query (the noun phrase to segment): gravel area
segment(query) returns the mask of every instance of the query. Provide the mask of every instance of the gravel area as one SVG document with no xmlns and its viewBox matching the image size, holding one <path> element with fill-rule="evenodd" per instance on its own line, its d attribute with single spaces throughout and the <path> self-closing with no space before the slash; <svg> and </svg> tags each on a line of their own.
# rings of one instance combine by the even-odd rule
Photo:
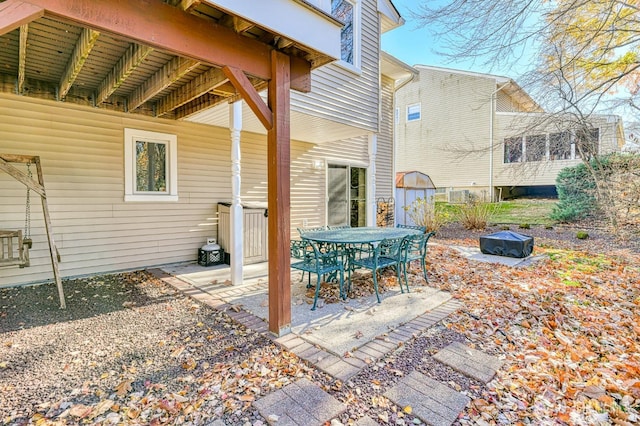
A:
<svg viewBox="0 0 640 426">
<path fill-rule="evenodd" d="M 347 383 L 341 383 L 274 345 L 271 340 L 236 323 L 227 315 L 186 297 L 144 271 L 63 281 L 68 309 L 59 309 L 54 284 L 0 289 L 0 423 L 14 425 L 30 424 L 42 419 L 57 421 L 61 424 L 210 424 L 215 419 L 221 419 L 228 425 L 264 425 L 268 423 L 251 405 L 251 401 L 302 377 L 307 377 L 348 405 L 348 410 L 339 418 L 345 425 L 367 414 L 382 424 L 420 424 L 420 420 L 404 412 L 382 395 L 404 375 L 416 369 L 461 391 L 469 392 L 481 385 L 429 357 L 451 341 L 465 341 L 463 336 L 439 326 L 364 369 Z"/>
</svg>

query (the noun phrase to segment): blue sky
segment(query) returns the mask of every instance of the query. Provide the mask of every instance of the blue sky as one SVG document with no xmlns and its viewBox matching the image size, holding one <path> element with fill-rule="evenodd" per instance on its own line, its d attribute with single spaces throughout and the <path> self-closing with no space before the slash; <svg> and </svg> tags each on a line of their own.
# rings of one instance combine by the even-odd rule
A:
<svg viewBox="0 0 640 426">
<path fill-rule="evenodd" d="M 450 58 L 439 55 L 433 52 L 441 48 L 438 41 L 430 35 L 426 28 L 419 28 L 411 15 L 410 10 L 418 11 L 419 0 L 393 0 L 393 3 L 406 21 L 404 25 L 388 32 L 382 36 L 382 49 L 409 65 L 423 65 L 438 66 L 462 70 L 500 75 L 517 79 L 517 73 L 507 69 L 490 69 L 478 62 L 474 63 L 469 59 L 454 62 L 450 62 Z"/>
</svg>

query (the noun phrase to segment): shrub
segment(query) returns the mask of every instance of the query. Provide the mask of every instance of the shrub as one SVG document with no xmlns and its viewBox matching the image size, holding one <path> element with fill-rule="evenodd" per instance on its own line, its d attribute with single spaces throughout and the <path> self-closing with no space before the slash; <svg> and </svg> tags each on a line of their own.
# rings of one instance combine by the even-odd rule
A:
<svg viewBox="0 0 640 426">
<path fill-rule="evenodd" d="M 597 205 L 595 193 L 595 181 L 584 164 L 580 164 L 575 166 L 562 169 L 558 174 L 556 181 L 556 186 L 558 194 L 558 202 L 550 215 L 552 219 L 561 222 L 570 222 L 584 218 L 597 210 Z"/>
<path fill-rule="evenodd" d="M 403 207 L 407 212 L 409 217 L 416 226 L 425 226 L 428 232 L 434 232 L 449 221 L 449 215 L 444 211 L 436 209 L 435 203 L 432 198 L 430 201 L 425 198 L 417 198 L 411 205 Z"/>
<path fill-rule="evenodd" d="M 530 229 L 530 224 L 526 223 L 523 223 L 519 225 L 519 228 L 522 229 Z"/>
<path fill-rule="evenodd" d="M 584 240 L 589 238 L 589 234 L 587 232 L 583 231 L 579 231 L 576 233 L 576 237 L 581 240 Z"/>
<path fill-rule="evenodd" d="M 503 225 L 499 228 L 502 230 L 510 230 L 510 226 L 508 225 Z"/>
<path fill-rule="evenodd" d="M 471 200 L 459 207 L 456 213 L 456 219 L 467 229 L 471 230 L 476 229 L 478 230 L 485 229 L 487 224 L 494 212 L 494 206 L 489 203 L 482 202 L 475 200 Z"/>
</svg>

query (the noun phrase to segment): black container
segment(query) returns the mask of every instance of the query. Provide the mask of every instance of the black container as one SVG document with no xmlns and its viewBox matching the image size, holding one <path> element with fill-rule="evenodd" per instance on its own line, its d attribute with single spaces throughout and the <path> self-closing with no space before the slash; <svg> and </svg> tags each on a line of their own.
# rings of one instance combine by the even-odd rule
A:
<svg viewBox="0 0 640 426">
<path fill-rule="evenodd" d="M 216 265 L 224 263 L 225 259 L 225 254 L 223 249 L 221 248 L 217 250 L 206 250 L 202 248 L 198 250 L 198 264 L 202 266 L 207 266 Z"/>
<path fill-rule="evenodd" d="M 480 248 L 482 253 L 486 254 L 518 258 L 523 258 L 528 256 L 532 253 L 534 245 L 534 241 L 533 237 L 510 231 L 502 231 L 489 235 L 480 237 Z"/>
</svg>

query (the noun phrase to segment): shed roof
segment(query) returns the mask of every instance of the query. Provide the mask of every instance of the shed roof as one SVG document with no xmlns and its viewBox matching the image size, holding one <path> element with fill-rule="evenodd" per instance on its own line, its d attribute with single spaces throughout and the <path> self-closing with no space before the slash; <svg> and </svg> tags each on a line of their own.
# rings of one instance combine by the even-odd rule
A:
<svg viewBox="0 0 640 426">
<path fill-rule="evenodd" d="M 428 175 L 418 171 L 408 171 L 404 172 L 400 172 L 396 173 L 396 188 L 430 189 L 436 189 L 435 185 L 431 179 Z"/>
</svg>

